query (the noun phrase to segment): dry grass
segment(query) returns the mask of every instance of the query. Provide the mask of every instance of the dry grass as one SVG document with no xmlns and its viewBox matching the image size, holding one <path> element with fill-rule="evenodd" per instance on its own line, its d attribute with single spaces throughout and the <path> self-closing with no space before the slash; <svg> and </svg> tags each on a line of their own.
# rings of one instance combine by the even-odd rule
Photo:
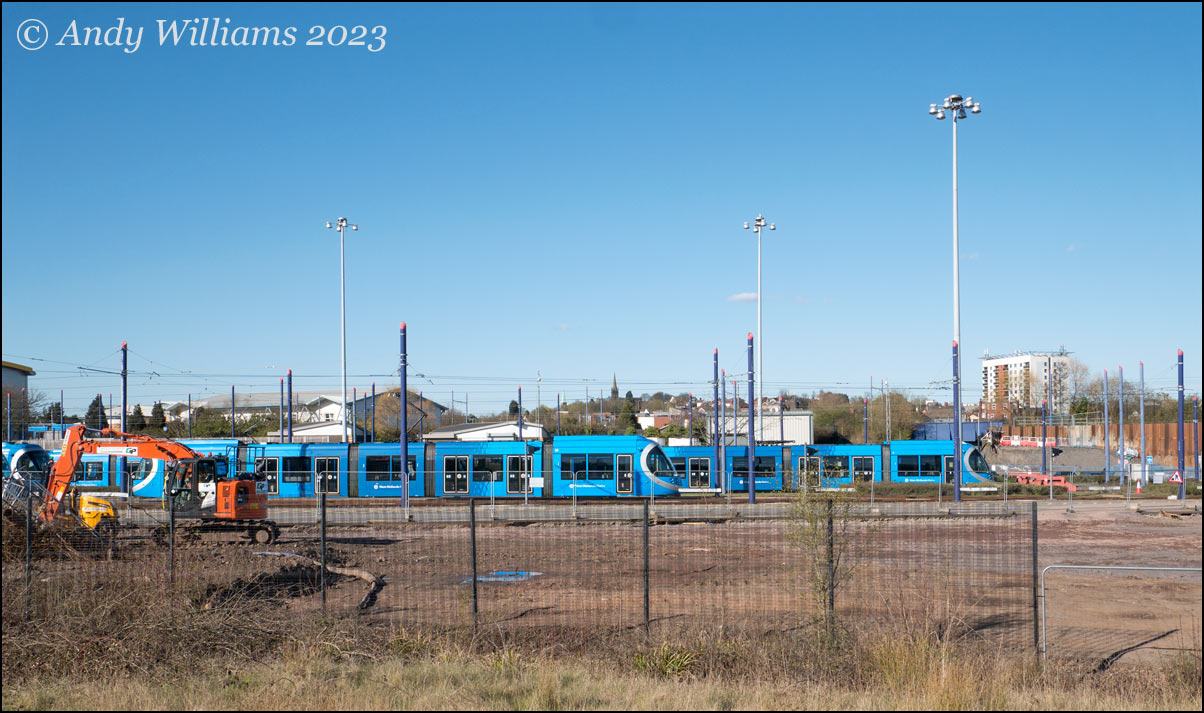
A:
<svg viewBox="0 0 1204 713">
<path fill-rule="evenodd" d="M 355 617 L 325 618 L 312 609 L 300 615 L 257 587 L 231 585 L 220 598 L 208 590 L 169 592 L 158 579 L 137 576 L 71 579 L 64 570 L 33 602 L 26 618 L 20 569 L 12 566 L 3 573 L 3 708 L 8 709 L 599 709 L 1099 709 L 1201 709 L 1201 665 L 1199 651 L 1152 670 L 1120 665 L 1100 674 L 1091 665 L 1060 664 L 1043 673 L 1030 651 L 1007 651 L 967 637 L 960 612 L 946 604 L 898 618 L 885 628 L 844 630 L 837 641 L 811 628 L 758 635 L 681 633 L 668 640 L 646 640 L 639 630 L 601 634 L 597 630 L 553 628 L 409 631 Z M 281 587 L 282 597 L 307 597 L 306 591 Z"/>
</svg>

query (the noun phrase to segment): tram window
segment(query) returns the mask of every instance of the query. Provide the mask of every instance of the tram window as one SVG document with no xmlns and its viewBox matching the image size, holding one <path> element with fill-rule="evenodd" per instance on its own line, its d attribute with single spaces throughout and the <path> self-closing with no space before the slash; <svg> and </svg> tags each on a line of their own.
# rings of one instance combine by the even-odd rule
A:
<svg viewBox="0 0 1204 713">
<path fill-rule="evenodd" d="M 308 483 L 310 480 L 310 465 L 308 457 L 284 457 L 282 460 L 282 469 L 281 478 L 282 482 L 291 483 Z"/>
<path fill-rule="evenodd" d="M 587 474 L 586 471 L 586 465 L 587 457 L 583 454 L 566 454 L 561 456 L 561 472 L 560 476 L 561 480 L 566 480 L 585 479 Z"/>
<path fill-rule="evenodd" d="M 88 481 L 99 481 L 103 480 L 103 463 L 97 462 L 89 462 L 83 465 L 85 465 L 83 480 Z"/>
<path fill-rule="evenodd" d="M 942 472 L 941 455 L 922 455 L 920 458 L 920 467 L 921 475 L 926 476 L 940 476 Z"/>
<path fill-rule="evenodd" d="M 846 476 L 848 471 L 849 463 L 847 456 L 823 456 L 823 468 L 824 476 L 828 478 L 840 478 Z"/>
<path fill-rule="evenodd" d="M 852 457 L 853 467 L 855 477 L 860 480 L 871 480 L 874 475 L 874 459 L 871 457 Z"/>
<path fill-rule="evenodd" d="M 754 459 L 754 468 L 758 477 L 773 477 L 777 471 L 777 462 L 775 457 L 771 456 L 756 456 Z"/>
<path fill-rule="evenodd" d="M 919 456 L 905 456 L 901 455 L 897 457 L 898 467 L 898 472 L 900 476 L 913 476 L 919 473 Z"/>
<path fill-rule="evenodd" d="M 392 479 L 392 467 L 399 458 L 398 456 L 367 456 L 365 460 L 365 475 L 367 481 L 388 481 Z"/>
<path fill-rule="evenodd" d="M 683 473 L 687 472 L 687 459 L 683 457 L 669 458 L 677 473 Z"/>
<path fill-rule="evenodd" d="M 407 458 L 407 473 L 408 471 L 410 481 L 416 481 L 417 461 L 417 457 L 410 454 Z M 402 479 L 397 476 L 400 474 L 394 472 L 394 479 Z"/>
<path fill-rule="evenodd" d="M 504 468 L 502 456 L 496 455 L 475 455 L 472 459 L 472 480 L 475 482 L 500 482 L 502 479 L 503 468 Z"/>
<path fill-rule="evenodd" d="M 608 480 L 613 478 L 613 474 L 614 454 L 590 454 L 588 457 L 588 479 L 593 480 Z"/>
</svg>

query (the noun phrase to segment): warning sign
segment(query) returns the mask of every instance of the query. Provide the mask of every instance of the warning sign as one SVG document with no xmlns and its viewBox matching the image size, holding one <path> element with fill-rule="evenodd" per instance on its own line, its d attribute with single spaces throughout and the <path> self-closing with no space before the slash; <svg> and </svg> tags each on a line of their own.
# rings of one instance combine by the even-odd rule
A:
<svg viewBox="0 0 1204 713">
<path fill-rule="evenodd" d="M 1169 483 L 1181 484 L 1183 481 L 1180 472 L 1176 470 L 1168 480 Z"/>
</svg>

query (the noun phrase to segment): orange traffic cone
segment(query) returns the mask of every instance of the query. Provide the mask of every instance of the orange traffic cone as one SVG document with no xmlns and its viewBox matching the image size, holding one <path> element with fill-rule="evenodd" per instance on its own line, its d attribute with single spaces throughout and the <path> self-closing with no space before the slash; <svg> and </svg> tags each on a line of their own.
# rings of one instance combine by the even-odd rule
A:
<svg viewBox="0 0 1204 713">
<path fill-rule="evenodd" d="M 1136 485 L 1136 493 L 1137 495 L 1141 495 L 1142 484 L 1142 480 L 1141 478 L 1137 478 Z"/>
</svg>

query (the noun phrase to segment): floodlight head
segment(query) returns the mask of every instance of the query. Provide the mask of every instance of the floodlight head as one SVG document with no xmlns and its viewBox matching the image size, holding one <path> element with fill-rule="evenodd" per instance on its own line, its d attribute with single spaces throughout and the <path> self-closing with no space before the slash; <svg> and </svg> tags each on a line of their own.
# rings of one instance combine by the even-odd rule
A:
<svg viewBox="0 0 1204 713">
<path fill-rule="evenodd" d="M 948 110 L 952 108 L 951 100 L 947 97 L 944 101 L 942 109 Z"/>
<path fill-rule="evenodd" d="M 962 119 L 966 118 L 966 113 L 964 109 L 958 109 L 957 116 L 958 119 Z"/>
<path fill-rule="evenodd" d="M 969 105 L 973 104 L 973 98 L 971 97 L 966 97 L 964 101 L 964 104 L 968 106 Z"/>
<path fill-rule="evenodd" d="M 936 104 L 934 103 L 930 104 L 930 108 L 928 113 L 931 115 L 935 115 L 937 112 Z"/>
<path fill-rule="evenodd" d="M 328 229 L 332 228 L 332 224 L 330 221 L 326 221 L 326 228 Z"/>
<path fill-rule="evenodd" d="M 771 231 L 776 229 L 774 223 L 770 223 L 769 226 L 769 228 Z"/>
<path fill-rule="evenodd" d="M 354 231 L 358 231 L 358 226 L 357 224 L 353 224 L 352 226 L 352 230 Z"/>
<path fill-rule="evenodd" d="M 745 221 L 743 223 L 743 229 L 749 229 L 749 222 Z"/>
<path fill-rule="evenodd" d="M 945 118 L 945 112 L 942 110 L 937 112 L 936 116 L 937 120 L 944 120 Z"/>
<path fill-rule="evenodd" d="M 981 113 L 981 107 L 980 103 L 975 102 L 971 109 L 971 113 L 976 114 Z"/>
<path fill-rule="evenodd" d="M 963 99 L 960 95 L 954 94 L 949 97 L 947 101 L 954 103 L 954 104 L 961 103 Z"/>
</svg>

